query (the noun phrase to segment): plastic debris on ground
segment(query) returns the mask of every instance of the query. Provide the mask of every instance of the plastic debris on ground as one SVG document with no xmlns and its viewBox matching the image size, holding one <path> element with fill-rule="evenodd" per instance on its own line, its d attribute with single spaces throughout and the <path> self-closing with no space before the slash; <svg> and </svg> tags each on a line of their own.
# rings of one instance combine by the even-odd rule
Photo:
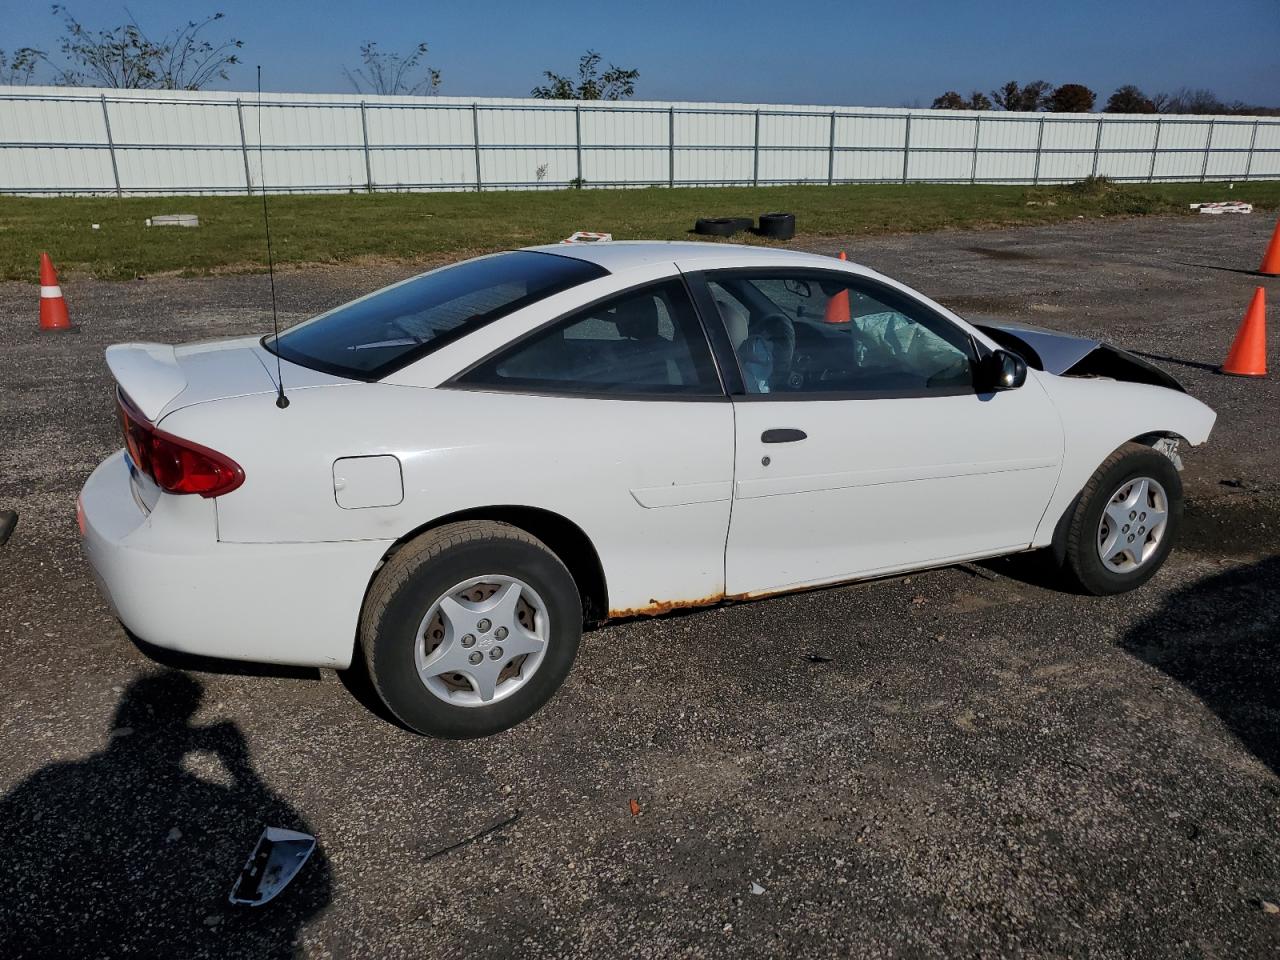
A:
<svg viewBox="0 0 1280 960">
<path fill-rule="evenodd" d="M 594 232 L 586 231 L 576 231 L 570 236 L 560 242 L 565 244 L 578 243 L 587 243 L 608 242 L 613 240 L 611 233 Z"/>
<path fill-rule="evenodd" d="M 234 905 L 261 906 L 272 900 L 298 873 L 316 847 L 315 837 L 301 832 L 267 826 L 246 862 L 230 893 L 229 900 Z"/>
<path fill-rule="evenodd" d="M 1220 215 L 1225 214 L 1248 214 L 1253 212 L 1253 207 L 1251 203 L 1229 201 L 1229 202 L 1191 203 L 1189 208 L 1197 211 L 1202 214 Z"/>
<path fill-rule="evenodd" d="M 431 860 L 481 840 L 515 823 L 522 816 L 522 811 L 517 809 L 512 815 L 485 828 L 477 833 L 456 842 L 448 844 L 433 851 L 426 856 L 425 860 Z"/>
<path fill-rule="evenodd" d="M 154 216 L 146 220 L 146 226 L 150 227 L 173 226 L 191 228 L 199 227 L 199 217 L 194 214 L 171 214 Z"/>
</svg>

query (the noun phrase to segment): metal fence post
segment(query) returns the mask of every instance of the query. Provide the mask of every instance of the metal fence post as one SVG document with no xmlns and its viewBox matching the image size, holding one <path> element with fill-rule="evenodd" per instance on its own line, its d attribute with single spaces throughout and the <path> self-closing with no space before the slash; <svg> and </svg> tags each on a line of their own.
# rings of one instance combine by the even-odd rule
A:
<svg viewBox="0 0 1280 960">
<path fill-rule="evenodd" d="M 1154 176 L 1159 150 L 1159 146 L 1162 127 L 1162 119 L 1157 118 L 1156 127 L 1148 178 L 1148 183 L 1154 182 Z"/>
<path fill-rule="evenodd" d="M 108 113 L 106 97 L 102 95 L 100 100 L 104 124 L 117 197 L 122 197 L 121 184 Z"/>
<path fill-rule="evenodd" d="M 976 178 L 979 156 L 979 146 L 981 115 L 978 115 L 975 119 L 975 127 L 973 145 L 973 153 L 971 169 L 970 184 L 976 183 Z"/>
<path fill-rule="evenodd" d="M 575 138 L 576 160 L 576 184 L 579 189 L 583 186 L 582 146 L 581 125 L 581 111 L 579 105 L 575 105 L 574 109 L 575 119 Z"/>
<path fill-rule="evenodd" d="M 481 158 L 480 137 L 478 115 L 478 104 L 473 102 L 472 107 L 473 131 L 473 144 L 474 158 L 476 170 L 475 175 L 477 192 L 481 192 L 483 188 L 481 165 Z"/>
<path fill-rule="evenodd" d="M 669 108 L 669 128 L 668 132 L 669 136 L 668 149 L 669 170 L 668 187 L 674 187 L 675 177 L 675 108 L 673 106 Z"/>
<path fill-rule="evenodd" d="M 1038 185 L 1041 161 L 1044 129 L 1045 127 L 1045 118 L 1041 117 L 1038 122 L 1037 139 L 1035 151 L 1033 175 L 1033 185 Z"/>
<path fill-rule="evenodd" d="M 1252 161 L 1255 147 L 1259 124 L 1259 121 L 1255 119 L 1252 130 L 1243 179 L 1247 182 L 1250 177 Z"/>
<path fill-rule="evenodd" d="M 1097 129 L 1094 148 L 1091 175 L 1096 177 L 1098 169 L 1100 149 L 1103 127 L 1103 120 L 1100 116 L 1097 122 Z"/>
<path fill-rule="evenodd" d="M 754 114 L 753 168 L 752 181 L 752 187 L 758 186 L 759 176 L 759 157 L 760 135 L 760 112 L 757 108 Z"/>
<path fill-rule="evenodd" d="M 903 162 L 901 179 L 902 183 L 906 183 L 908 179 L 908 168 L 910 152 L 911 115 L 905 115 L 905 124 L 903 154 Z"/>
<path fill-rule="evenodd" d="M 1208 164 L 1212 147 L 1212 141 L 1215 128 L 1215 119 L 1211 118 L 1209 122 L 1209 127 L 1204 150 L 1204 154 L 1200 176 L 1200 182 L 1204 182 L 1206 178 Z"/>
<path fill-rule="evenodd" d="M 362 128 L 363 148 L 364 159 L 366 171 L 366 188 L 367 192 L 373 192 L 373 181 L 371 169 L 371 163 L 366 111 L 366 103 L 362 100 L 359 105 L 360 109 L 360 116 Z"/>
<path fill-rule="evenodd" d="M 830 118 L 828 167 L 827 185 L 832 186 L 834 182 L 835 148 L 836 134 L 836 112 L 832 111 Z"/>
<path fill-rule="evenodd" d="M 242 155 L 245 177 L 246 193 L 252 196 L 252 183 L 247 145 L 241 100 L 237 98 L 235 102 L 238 122 Z"/>
</svg>

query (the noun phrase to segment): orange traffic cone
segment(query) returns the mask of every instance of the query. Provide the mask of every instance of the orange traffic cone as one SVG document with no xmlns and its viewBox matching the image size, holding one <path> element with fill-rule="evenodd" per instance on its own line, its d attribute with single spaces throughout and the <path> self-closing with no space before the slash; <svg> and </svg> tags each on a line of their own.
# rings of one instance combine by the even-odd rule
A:
<svg viewBox="0 0 1280 960">
<path fill-rule="evenodd" d="M 826 323 L 836 324 L 841 323 L 849 323 L 851 319 L 849 296 L 847 289 L 842 289 L 829 299 L 825 309 L 824 319 Z M 847 261 L 847 254 L 842 250 L 837 257 L 841 260 Z"/>
<path fill-rule="evenodd" d="M 1260 377 L 1266 375 L 1265 292 L 1263 287 L 1257 287 L 1224 364 L 1220 368 L 1221 373 L 1237 376 Z"/>
<path fill-rule="evenodd" d="M 1274 276 L 1280 275 L 1280 218 L 1278 220 L 1270 242 L 1258 272 L 1263 275 Z"/>
<path fill-rule="evenodd" d="M 67 306 L 61 291 L 57 274 L 47 253 L 42 252 L 40 262 L 40 301 L 39 322 L 40 330 L 44 331 L 67 330 L 71 329 Z"/>
</svg>

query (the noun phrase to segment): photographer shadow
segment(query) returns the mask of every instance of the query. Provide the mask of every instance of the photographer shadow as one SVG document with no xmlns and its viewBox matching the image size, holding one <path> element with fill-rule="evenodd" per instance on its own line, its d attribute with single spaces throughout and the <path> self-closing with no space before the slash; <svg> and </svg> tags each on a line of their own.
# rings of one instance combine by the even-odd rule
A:
<svg viewBox="0 0 1280 960">
<path fill-rule="evenodd" d="M 1260 562 L 1209 577 L 1176 591 L 1158 611 L 1129 629 L 1119 643 L 1124 650 L 1155 667 L 1196 695 L 1243 745 L 1275 774 L 1280 776 L 1280 557 L 1273 556 Z"/>
<path fill-rule="evenodd" d="M 236 908 L 227 903 L 231 887 L 265 824 L 311 832 L 298 814 L 253 771 L 245 738 L 234 724 L 192 725 L 203 695 L 200 682 L 171 669 L 135 680 L 120 698 L 105 748 L 83 759 L 48 765 L 13 788 L 0 802 L 0 957 L 98 957 L 124 954 L 173 957 L 212 956 L 293 957 L 304 923 L 321 913 L 330 900 L 330 873 L 324 852 L 318 847 L 295 880 L 272 902 L 260 908 Z"/>
</svg>

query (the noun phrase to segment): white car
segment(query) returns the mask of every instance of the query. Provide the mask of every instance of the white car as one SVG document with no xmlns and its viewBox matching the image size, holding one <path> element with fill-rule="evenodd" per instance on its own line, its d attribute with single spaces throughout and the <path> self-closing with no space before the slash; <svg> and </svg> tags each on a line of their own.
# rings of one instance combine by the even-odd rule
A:
<svg viewBox="0 0 1280 960">
<path fill-rule="evenodd" d="M 905 286 L 864 267 L 819 256 L 722 244 L 615 242 L 541 247 L 477 258 L 408 279 L 270 337 L 186 345 L 128 344 L 108 348 L 127 444 L 90 475 L 78 504 L 85 550 L 104 592 L 125 626 L 147 643 L 208 656 L 343 669 L 361 655 L 386 706 L 411 729 L 452 738 L 492 734 L 532 715 L 567 677 L 584 625 L 1049 547 L 1071 579 L 1092 594 L 1128 591 L 1149 579 L 1168 555 L 1181 515 L 1177 442 L 1204 443 L 1216 416 L 1157 368 L 1106 344 L 1037 331 L 973 325 Z"/>
</svg>

